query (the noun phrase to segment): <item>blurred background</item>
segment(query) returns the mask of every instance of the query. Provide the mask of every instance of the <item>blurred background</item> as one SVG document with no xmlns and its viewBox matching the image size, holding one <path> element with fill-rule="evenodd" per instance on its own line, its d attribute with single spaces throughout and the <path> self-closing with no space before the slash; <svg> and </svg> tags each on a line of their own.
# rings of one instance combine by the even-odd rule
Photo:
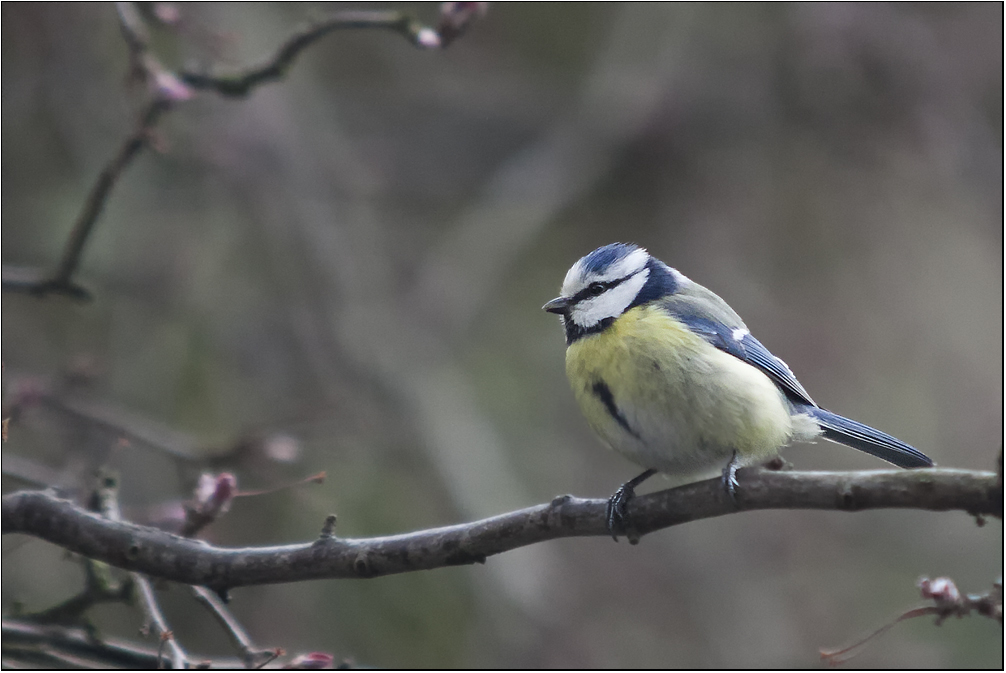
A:
<svg viewBox="0 0 1006 673">
<path fill-rule="evenodd" d="M 164 117 L 155 151 L 144 151 L 117 185 L 86 249 L 78 279 L 94 293 L 94 301 L 3 295 L 4 404 L 18 403 L 3 461 L 30 460 L 46 479 L 83 494 L 101 464 L 120 471 L 125 515 L 147 522 L 162 505 L 189 498 L 201 470 L 232 470 L 242 489 L 264 489 L 324 470 L 328 481 L 239 500 L 202 537 L 220 545 L 260 545 L 310 540 L 334 511 L 343 537 L 374 536 L 461 522 L 547 501 L 561 493 L 604 498 L 639 468 L 601 447 L 580 415 L 564 375 L 564 338 L 556 318 L 540 311 L 576 258 L 609 241 L 633 241 L 727 299 L 763 343 L 787 361 L 820 404 L 905 439 L 945 466 L 993 470 L 1003 430 L 1003 13 L 1002 4 L 499 4 L 445 52 L 418 51 L 396 33 L 334 33 L 304 52 L 286 78 L 237 100 L 202 92 Z M 488 559 L 488 564 L 368 579 L 235 589 L 231 606 L 260 646 L 323 651 L 379 667 L 815 667 L 819 649 L 847 643 L 918 603 L 917 578 L 949 575 L 967 592 L 986 591 L 1003 569 L 1002 522 L 979 526 L 965 514 L 890 510 L 865 512 L 771 511 L 696 522 L 649 535 L 636 547 L 599 538 L 549 542 Z M 128 57 L 111 4 L 2 4 L 3 264 L 52 266 L 97 174 L 132 128 L 144 92 L 127 84 Z M 245 65 L 267 55 L 301 22 L 341 4 L 210 4 L 177 5 L 178 22 L 153 29 L 155 53 L 168 65 Z M 1002 665 L 1002 627 L 973 616 L 935 627 L 929 617 L 900 624 L 852 662 L 857 667 L 997 667 Z M 82 566 L 48 543 L 12 535 L 3 539 L 3 609 L 44 610 L 81 589 Z M 202 607 L 176 585 L 159 593 L 182 645 L 200 655 L 230 655 L 229 642 Z M 881 469 L 877 460 L 833 444 L 795 445 L 785 455 L 799 469 Z M 138 612 L 114 603 L 91 611 L 102 633 L 137 639 Z M 435 23 L 437 5 L 393 5 Z M 25 485 L 5 476 L 4 491 Z"/>
</svg>

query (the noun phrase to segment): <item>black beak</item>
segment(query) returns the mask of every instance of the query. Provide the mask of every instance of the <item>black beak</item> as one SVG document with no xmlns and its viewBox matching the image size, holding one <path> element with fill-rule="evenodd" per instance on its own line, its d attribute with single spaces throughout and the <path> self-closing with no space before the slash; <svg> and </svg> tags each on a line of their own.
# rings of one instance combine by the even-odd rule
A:
<svg viewBox="0 0 1006 673">
<path fill-rule="evenodd" d="M 545 311 L 561 315 L 565 315 L 569 309 L 570 303 L 569 299 L 564 297 L 558 297 L 546 303 L 542 308 Z"/>
</svg>

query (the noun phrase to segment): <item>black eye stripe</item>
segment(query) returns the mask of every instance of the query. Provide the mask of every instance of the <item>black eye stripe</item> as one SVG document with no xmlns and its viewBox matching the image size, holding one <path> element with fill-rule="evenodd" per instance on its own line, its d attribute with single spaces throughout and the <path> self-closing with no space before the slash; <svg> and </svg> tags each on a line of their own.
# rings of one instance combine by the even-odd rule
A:
<svg viewBox="0 0 1006 673">
<path fill-rule="evenodd" d="M 574 304 L 591 297 L 597 296 L 601 293 L 595 294 L 591 291 L 594 286 L 600 286 L 606 291 L 617 286 L 635 274 L 630 275 L 616 280 L 601 282 L 595 282 L 590 284 L 586 287 L 575 294 L 569 301 Z"/>
</svg>

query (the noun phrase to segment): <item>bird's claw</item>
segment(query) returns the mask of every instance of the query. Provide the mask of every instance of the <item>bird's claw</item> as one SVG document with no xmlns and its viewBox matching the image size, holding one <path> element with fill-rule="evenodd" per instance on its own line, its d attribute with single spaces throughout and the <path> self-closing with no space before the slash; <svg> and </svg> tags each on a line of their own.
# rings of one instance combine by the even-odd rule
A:
<svg viewBox="0 0 1006 673">
<path fill-rule="evenodd" d="M 617 542 L 619 531 L 625 535 L 629 518 L 627 508 L 628 502 L 632 500 L 635 496 L 634 488 L 631 483 L 627 482 L 619 487 L 607 501 L 606 512 L 606 520 L 607 528 L 613 539 Z"/>
<path fill-rule="evenodd" d="M 737 506 L 737 491 L 739 487 L 739 482 L 737 478 L 737 472 L 739 468 L 736 451 L 728 463 L 724 468 L 722 472 L 722 484 L 732 503 Z"/>
</svg>

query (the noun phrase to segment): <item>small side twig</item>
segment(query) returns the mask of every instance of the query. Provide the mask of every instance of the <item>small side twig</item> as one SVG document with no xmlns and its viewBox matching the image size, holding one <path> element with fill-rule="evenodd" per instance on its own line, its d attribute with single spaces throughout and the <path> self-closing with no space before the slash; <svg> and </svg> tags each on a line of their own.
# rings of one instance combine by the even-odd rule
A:
<svg viewBox="0 0 1006 673">
<path fill-rule="evenodd" d="M 158 651 L 158 667 L 160 668 L 161 655 L 164 648 L 168 648 L 172 669 L 185 669 L 187 660 L 185 653 L 174 637 L 173 631 L 169 628 L 157 601 L 149 581 L 144 577 L 134 573 L 134 582 L 139 600 L 140 607 L 144 615 L 144 632 L 152 629 L 161 642 Z"/>
<path fill-rule="evenodd" d="M 239 97 L 245 96 L 255 87 L 266 82 L 281 79 L 303 50 L 324 36 L 337 30 L 356 29 L 381 29 L 399 33 L 416 47 L 427 49 L 440 48 L 444 45 L 437 31 L 404 13 L 396 11 L 340 11 L 320 20 L 309 23 L 296 30 L 280 45 L 275 54 L 260 63 L 235 72 L 223 74 L 213 74 L 182 70 L 180 77 L 183 82 L 192 88 L 213 90 L 224 96 Z"/>
<path fill-rule="evenodd" d="M 222 627 L 241 656 L 246 668 L 252 669 L 278 656 L 275 649 L 265 649 L 257 648 L 246 631 L 215 592 L 202 586 L 191 586 L 194 598 L 208 609 Z"/>
</svg>

